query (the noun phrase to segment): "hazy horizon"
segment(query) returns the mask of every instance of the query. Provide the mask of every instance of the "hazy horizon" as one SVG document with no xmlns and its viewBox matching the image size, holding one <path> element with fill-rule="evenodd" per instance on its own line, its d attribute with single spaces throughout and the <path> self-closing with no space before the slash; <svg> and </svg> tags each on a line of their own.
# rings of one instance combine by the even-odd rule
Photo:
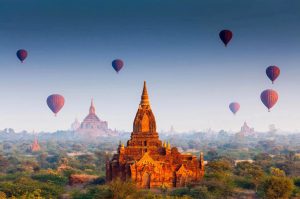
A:
<svg viewBox="0 0 300 199">
<path fill-rule="evenodd" d="M 0 3 L 0 40 L 1 96 L 0 129 L 10 127 L 18 131 L 52 131 L 68 129 L 76 117 L 81 121 L 87 115 L 91 98 L 94 98 L 97 114 L 101 120 L 107 121 L 110 129 L 123 129 L 130 132 L 140 99 L 143 83 L 146 79 L 152 109 L 156 118 L 157 130 L 168 130 L 173 125 L 177 131 L 181 131 L 209 129 L 238 131 L 245 120 L 258 131 L 267 131 L 270 124 L 275 124 L 277 128 L 289 131 L 300 129 L 299 94 L 300 77 L 299 57 L 300 47 L 300 1 L 293 0 L 288 3 L 282 0 L 252 1 L 247 2 L 227 0 L 221 2 L 208 0 L 204 1 L 190 0 L 184 2 L 177 0 L 155 1 L 141 1 L 133 0 L 129 2 L 119 1 L 76 0 L 70 1 L 5 0 Z M 66 100 L 65 105 L 56 118 L 46 105 L 46 98 L 53 93 L 62 94 Z M 269 88 L 277 90 L 279 94 L 279 101 L 269 113 L 260 100 L 260 92 Z M 265 74 L 265 68 L 271 65 L 278 65 L 281 69 L 281 74 L 273 86 Z M 220 40 L 218 34 L 221 29 L 232 29 L 234 36 L 226 49 Z M 118 75 L 112 68 L 111 61 L 116 58 L 124 59 L 125 65 Z M 22 65 L 14 54 L 21 48 L 28 49 L 29 56 Z M 242 105 L 240 110 L 235 116 L 229 111 L 228 104 L 233 101 L 237 101 Z"/>
</svg>

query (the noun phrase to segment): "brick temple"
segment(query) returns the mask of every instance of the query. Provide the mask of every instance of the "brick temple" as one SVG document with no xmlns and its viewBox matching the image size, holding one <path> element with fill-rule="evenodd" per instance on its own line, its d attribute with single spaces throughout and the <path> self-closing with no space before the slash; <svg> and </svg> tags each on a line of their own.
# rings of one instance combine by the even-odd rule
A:
<svg viewBox="0 0 300 199">
<path fill-rule="evenodd" d="M 92 98 L 91 103 L 89 110 L 89 114 L 84 118 L 83 122 L 79 125 L 77 120 L 72 124 L 72 128 L 75 132 L 75 135 L 81 137 L 88 139 L 96 139 L 94 138 L 98 137 L 116 136 L 117 132 L 112 130 L 108 128 L 108 124 L 107 121 L 103 121 L 96 115 L 96 111 L 93 100 Z"/>
<path fill-rule="evenodd" d="M 31 152 L 36 152 L 41 150 L 39 149 L 41 149 L 39 144 L 38 141 L 37 137 L 35 137 L 34 141 L 30 148 L 31 150 Z"/>
<path fill-rule="evenodd" d="M 128 140 L 126 146 L 120 143 L 118 149 L 118 153 L 114 155 L 110 161 L 108 160 L 106 164 L 106 178 L 107 182 L 111 181 L 114 179 L 119 178 L 122 180 L 132 180 L 141 188 L 151 188 L 164 186 L 169 187 L 180 187 L 185 186 L 189 183 L 194 183 L 200 180 L 204 174 L 204 161 L 202 152 L 198 161 L 196 156 L 189 154 L 183 154 L 179 153 L 176 147 L 171 147 L 170 143 L 162 142 L 156 130 L 156 123 L 154 115 L 151 109 L 147 89 L 145 81 L 140 104 L 133 123 L 133 131 L 130 140 Z"/>
</svg>

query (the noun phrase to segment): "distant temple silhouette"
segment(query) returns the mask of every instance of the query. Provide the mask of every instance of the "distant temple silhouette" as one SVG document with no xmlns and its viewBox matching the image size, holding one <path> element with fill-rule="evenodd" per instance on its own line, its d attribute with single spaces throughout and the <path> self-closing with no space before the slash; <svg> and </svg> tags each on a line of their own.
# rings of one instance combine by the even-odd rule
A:
<svg viewBox="0 0 300 199">
<path fill-rule="evenodd" d="M 118 153 L 113 156 L 112 160 L 107 160 L 106 167 L 106 178 L 108 182 L 118 178 L 125 181 L 130 179 L 136 183 L 139 188 L 148 188 L 164 186 L 169 187 L 179 187 L 184 186 L 188 183 L 200 181 L 204 174 L 204 164 L 203 153 L 200 153 L 200 159 L 198 160 L 196 156 L 189 154 L 180 154 L 175 146 L 171 148 L 170 143 L 162 143 L 156 131 L 156 121 L 151 109 L 146 86 L 146 81 L 144 85 L 140 104 L 133 123 L 133 132 L 131 133 L 131 137 L 126 146 L 120 143 L 118 149 Z"/>
<path fill-rule="evenodd" d="M 94 103 L 92 98 L 91 103 L 89 110 L 89 113 L 85 118 L 81 124 L 79 126 L 78 123 L 79 123 L 77 119 L 75 121 L 72 125 L 73 130 L 75 130 L 75 134 L 79 136 L 83 136 L 89 138 L 105 136 L 113 136 L 117 135 L 117 132 L 112 130 L 108 128 L 108 124 L 107 121 L 103 121 L 99 119 L 99 118 L 96 114 Z"/>
<path fill-rule="evenodd" d="M 251 128 L 247 125 L 246 120 L 241 128 L 240 132 L 236 133 L 236 137 L 239 138 L 241 138 L 251 136 L 255 136 L 256 134 L 254 130 L 254 128 Z"/>
<path fill-rule="evenodd" d="M 33 144 L 31 146 L 31 152 L 36 152 L 41 150 L 40 145 L 39 145 L 37 137 L 35 137 Z"/>
</svg>

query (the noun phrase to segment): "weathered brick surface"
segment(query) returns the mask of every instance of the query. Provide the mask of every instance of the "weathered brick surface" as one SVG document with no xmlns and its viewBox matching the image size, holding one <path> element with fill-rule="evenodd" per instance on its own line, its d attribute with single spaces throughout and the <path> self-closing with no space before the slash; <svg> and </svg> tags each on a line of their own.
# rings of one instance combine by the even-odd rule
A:
<svg viewBox="0 0 300 199">
<path fill-rule="evenodd" d="M 128 180 L 130 179 L 136 182 L 137 186 L 143 188 L 148 188 L 164 186 L 171 187 L 177 187 L 184 186 L 188 183 L 200 181 L 204 174 L 204 162 L 202 152 L 200 155 L 200 159 L 198 161 L 197 157 L 189 154 L 180 154 L 176 147 L 171 147 L 170 143 L 163 142 L 159 139 L 159 135 L 156 131 L 156 123 L 155 118 L 150 106 L 146 85 L 145 82 L 140 104 L 133 124 L 133 131 L 130 140 L 127 141 L 127 145 L 120 144 L 118 148 L 118 153 L 114 155 L 112 159 L 106 163 L 106 178 L 108 182 L 116 178 L 119 178 L 123 180 Z"/>
</svg>

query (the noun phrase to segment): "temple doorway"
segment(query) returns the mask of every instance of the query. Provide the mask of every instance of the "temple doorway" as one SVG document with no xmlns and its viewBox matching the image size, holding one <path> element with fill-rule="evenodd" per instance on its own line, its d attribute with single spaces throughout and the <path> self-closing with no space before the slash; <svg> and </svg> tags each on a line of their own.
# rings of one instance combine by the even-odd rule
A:
<svg viewBox="0 0 300 199">
<path fill-rule="evenodd" d="M 186 186 L 187 178 L 185 176 L 181 176 L 180 179 L 180 185 L 181 187 L 185 187 Z"/>
<path fill-rule="evenodd" d="M 142 187 L 148 189 L 150 189 L 151 178 L 151 174 L 147 172 L 146 171 L 143 175 L 142 180 Z"/>
</svg>

